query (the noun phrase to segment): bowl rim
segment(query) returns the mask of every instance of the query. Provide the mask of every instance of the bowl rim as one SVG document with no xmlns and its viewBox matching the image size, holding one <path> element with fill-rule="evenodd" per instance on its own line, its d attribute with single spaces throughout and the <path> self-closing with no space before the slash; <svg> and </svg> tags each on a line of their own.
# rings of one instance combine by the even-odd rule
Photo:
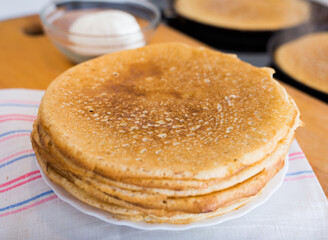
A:
<svg viewBox="0 0 328 240">
<path fill-rule="evenodd" d="M 51 30 L 60 34 L 75 36 L 80 37 L 97 38 L 95 39 L 104 38 L 109 38 L 107 37 L 116 38 L 120 38 L 124 37 L 131 36 L 145 32 L 152 29 L 156 29 L 156 28 L 160 22 L 161 18 L 161 14 L 159 8 L 151 2 L 144 0 L 126 0 L 122 1 L 118 0 L 98 0 L 97 2 L 115 3 L 119 3 L 123 4 L 127 3 L 136 4 L 140 6 L 144 7 L 150 10 L 155 14 L 155 18 L 149 22 L 149 24 L 137 31 L 126 34 L 121 34 L 95 35 L 81 34 L 77 33 L 73 33 L 68 30 L 65 30 L 52 24 L 52 23 L 47 20 L 46 14 L 47 10 L 51 7 L 57 8 L 57 3 L 80 2 L 92 2 L 92 0 L 65 0 L 60 2 L 52 1 L 48 2 L 41 10 L 39 15 L 42 23 L 46 31 Z"/>
</svg>

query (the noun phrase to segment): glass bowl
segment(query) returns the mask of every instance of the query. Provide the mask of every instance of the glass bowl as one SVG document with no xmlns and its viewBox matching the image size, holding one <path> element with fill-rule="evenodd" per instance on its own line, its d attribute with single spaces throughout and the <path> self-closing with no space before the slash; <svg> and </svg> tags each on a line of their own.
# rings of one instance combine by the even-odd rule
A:
<svg viewBox="0 0 328 240">
<path fill-rule="evenodd" d="M 67 57 L 75 63 L 81 62 L 101 55 L 126 49 L 141 47 L 148 43 L 156 29 L 160 21 L 160 12 L 158 8 L 151 3 L 144 0 L 101 0 L 97 1 L 91 0 L 81 0 L 77 1 L 62 1 L 52 2 L 46 5 L 42 10 L 40 14 L 40 18 L 44 29 L 46 33 L 57 48 Z M 106 10 L 119 10 L 132 15 L 136 20 L 140 28 L 131 32 L 121 34 L 107 32 L 99 34 L 89 34 L 72 32 L 70 28 L 75 21 L 81 17 L 91 13 L 97 13 Z M 102 21 L 107 21 L 108 19 L 102 18 Z M 99 24 L 109 24 L 103 23 L 99 22 Z"/>
</svg>

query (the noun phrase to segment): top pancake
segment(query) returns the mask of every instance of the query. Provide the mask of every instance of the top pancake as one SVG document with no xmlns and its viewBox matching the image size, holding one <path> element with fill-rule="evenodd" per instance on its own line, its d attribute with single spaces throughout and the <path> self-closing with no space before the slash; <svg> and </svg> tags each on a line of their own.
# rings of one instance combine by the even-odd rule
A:
<svg viewBox="0 0 328 240">
<path fill-rule="evenodd" d="M 274 151 L 278 142 L 285 137 L 298 119 L 298 110 L 290 101 L 284 89 L 272 78 L 272 70 L 258 68 L 241 61 L 234 56 L 202 48 L 194 48 L 179 43 L 155 45 L 108 55 L 77 65 L 59 76 L 48 88 L 39 108 L 38 122 L 50 137 L 58 150 L 76 164 L 88 170 L 107 177 L 123 177 L 191 179 L 209 179 L 229 176 L 246 166 L 253 164 Z"/>
<path fill-rule="evenodd" d="M 249 31 L 257 31 L 276 30 L 295 26 L 305 22 L 310 18 L 310 6 L 306 1 L 300 0 L 235 0 L 177 0 L 175 3 L 175 8 L 178 13 L 187 18 L 206 24 L 212 25 L 218 27 Z"/>
<path fill-rule="evenodd" d="M 328 94 L 328 32 L 322 32 L 320 33 L 314 33 L 303 36 L 297 39 L 282 45 L 277 50 L 275 54 L 275 60 L 281 69 L 296 80 L 304 84 Z"/>
</svg>

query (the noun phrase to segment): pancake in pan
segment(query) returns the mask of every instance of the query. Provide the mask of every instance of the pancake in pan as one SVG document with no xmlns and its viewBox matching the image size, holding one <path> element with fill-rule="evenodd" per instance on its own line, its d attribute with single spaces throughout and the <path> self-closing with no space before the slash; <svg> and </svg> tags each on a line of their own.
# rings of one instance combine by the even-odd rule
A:
<svg viewBox="0 0 328 240">
<path fill-rule="evenodd" d="M 195 21 L 214 26 L 224 28 L 247 31 L 270 31 L 282 29 L 299 25 L 307 21 L 310 17 L 310 5 L 306 1 L 300 0 L 267 0 L 263 1 L 255 0 L 175 0 L 175 8 L 178 14 Z"/>
<path fill-rule="evenodd" d="M 308 86 L 328 94 L 328 32 L 320 32 L 306 35 L 284 44 L 277 49 L 274 57 L 277 64 L 284 72 L 296 80 Z"/>
</svg>

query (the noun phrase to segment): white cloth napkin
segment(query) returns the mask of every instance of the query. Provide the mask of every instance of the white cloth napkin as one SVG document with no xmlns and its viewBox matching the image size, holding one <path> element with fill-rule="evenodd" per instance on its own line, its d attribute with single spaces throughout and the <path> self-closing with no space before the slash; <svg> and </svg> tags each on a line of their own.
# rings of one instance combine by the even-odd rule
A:
<svg viewBox="0 0 328 240">
<path fill-rule="evenodd" d="M 328 207 L 327 200 L 319 183 L 297 142 L 293 143 L 289 151 L 290 160 L 288 172 L 281 187 L 273 195 L 269 201 L 242 217 L 211 227 L 194 229 L 182 231 L 148 231 L 113 225 L 84 214 L 58 198 L 50 188 L 43 182 L 40 173 L 37 169 L 35 156 L 31 147 L 29 135 L 31 131 L 33 122 L 36 117 L 39 103 L 43 95 L 43 91 L 17 89 L 0 90 L 0 239 L 130 239 L 268 239 L 328 239 Z"/>
</svg>

